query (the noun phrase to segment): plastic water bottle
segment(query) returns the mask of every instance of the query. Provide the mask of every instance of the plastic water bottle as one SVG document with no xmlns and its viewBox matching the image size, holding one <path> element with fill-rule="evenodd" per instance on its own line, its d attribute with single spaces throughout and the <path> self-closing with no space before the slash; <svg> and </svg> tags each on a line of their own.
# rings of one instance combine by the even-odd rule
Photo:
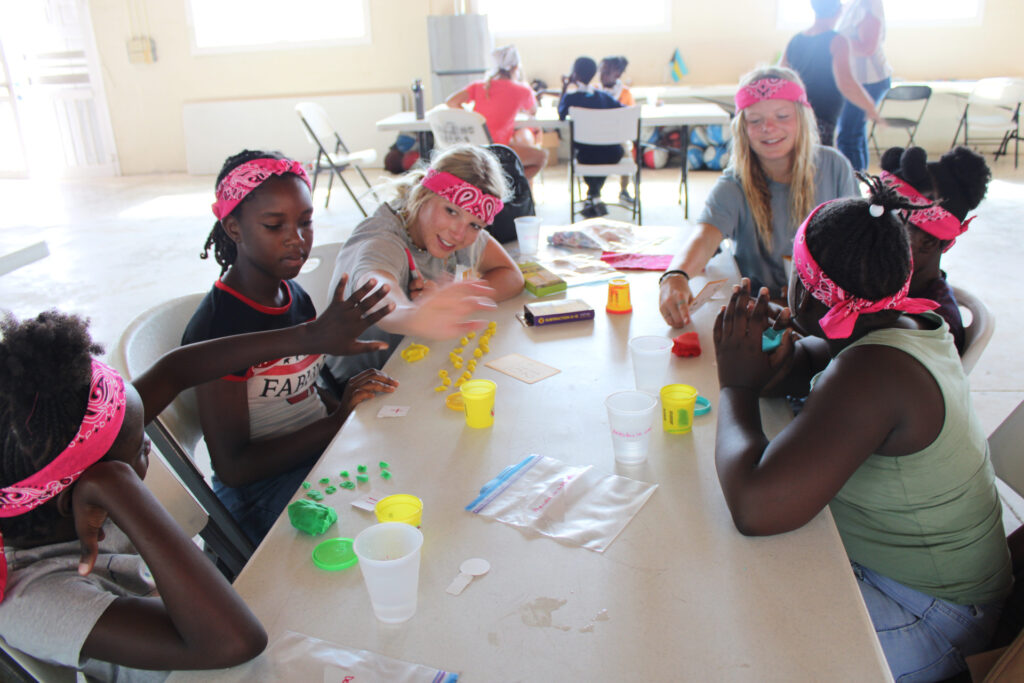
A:
<svg viewBox="0 0 1024 683">
<path fill-rule="evenodd" d="M 417 120 L 423 120 L 425 115 L 424 110 L 423 89 L 421 79 L 416 79 L 413 81 L 412 88 L 415 111 L 415 116 Z"/>
</svg>

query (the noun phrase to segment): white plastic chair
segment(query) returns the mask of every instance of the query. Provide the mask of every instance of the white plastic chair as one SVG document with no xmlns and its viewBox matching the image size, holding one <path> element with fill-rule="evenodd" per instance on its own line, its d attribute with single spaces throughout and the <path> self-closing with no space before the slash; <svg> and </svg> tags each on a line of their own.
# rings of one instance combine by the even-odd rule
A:
<svg viewBox="0 0 1024 683">
<path fill-rule="evenodd" d="M 1021 402 L 1011 413 L 991 434 L 988 439 L 990 452 L 990 457 L 996 476 L 1009 486 L 1018 495 L 1024 497 L 1024 402 Z"/>
<path fill-rule="evenodd" d="M 635 191 L 635 203 L 631 206 L 619 205 L 632 211 L 632 216 L 638 224 L 642 224 L 640 176 L 640 166 L 627 154 L 616 164 L 581 164 L 576 158 L 576 146 L 580 144 L 601 145 L 612 145 L 632 142 L 636 151 L 640 154 L 640 106 L 605 109 L 593 109 L 578 107 L 569 107 L 570 131 L 569 182 L 570 200 L 570 224 L 574 221 L 576 213 L 576 176 L 633 176 Z"/>
<path fill-rule="evenodd" d="M 325 311 L 333 293 L 328 291 L 337 256 L 343 245 L 340 241 L 318 245 L 313 247 L 307 260 L 302 269 L 295 279 L 309 294 L 319 315 Z"/>
<path fill-rule="evenodd" d="M 307 137 L 317 148 L 317 154 L 313 169 L 312 190 L 315 191 L 317 179 L 322 171 L 328 171 L 330 175 L 325 208 L 329 205 L 331 191 L 335 175 L 339 178 L 364 217 L 368 215 L 359 200 L 342 173 L 350 166 L 356 170 L 368 189 L 361 195 L 372 194 L 376 200 L 380 201 L 360 166 L 373 163 L 378 158 L 375 149 L 365 149 L 351 152 L 335 129 L 323 107 L 315 102 L 301 102 L 295 105 L 295 110 L 303 124 Z"/>
<path fill-rule="evenodd" d="M 953 293 L 960 307 L 970 312 L 971 321 L 965 325 L 965 349 L 961 359 L 965 373 L 970 374 L 995 331 L 995 321 L 994 316 L 982 301 L 966 290 L 953 286 Z"/>
<path fill-rule="evenodd" d="M 982 79 L 978 81 L 968 98 L 958 125 L 952 146 L 956 146 L 961 130 L 963 130 L 963 145 L 970 146 L 972 138 L 975 144 L 988 142 L 998 144 L 993 158 L 1008 154 L 1008 146 L 1011 140 L 1015 145 L 1014 165 L 1017 169 L 1019 157 L 1021 103 L 1024 99 L 1024 79 L 1000 77 Z M 979 138 L 975 135 L 979 133 L 985 137 Z"/>
<path fill-rule="evenodd" d="M 155 419 L 147 427 L 147 432 L 157 450 L 208 516 L 209 520 L 199 533 L 232 576 L 241 571 L 254 549 L 253 544 L 215 494 L 193 459 L 196 446 L 203 437 L 194 390 L 190 389 L 182 393 Z M 147 369 L 164 353 L 179 347 L 184 330 L 204 295 L 193 294 L 165 302 L 139 315 L 123 333 L 112 356 L 112 362 L 129 380 Z"/>
<path fill-rule="evenodd" d="M 492 141 L 485 119 L 481 114 L 461 108 L 452 108 L 445 106 L 440 106 L 428 112 L 426 117 L 430 125 L 434 138 L 435 149 L 443 149 L 456 144 L 465 143 L 477 145 L 490 145 Z"/>
</svg>

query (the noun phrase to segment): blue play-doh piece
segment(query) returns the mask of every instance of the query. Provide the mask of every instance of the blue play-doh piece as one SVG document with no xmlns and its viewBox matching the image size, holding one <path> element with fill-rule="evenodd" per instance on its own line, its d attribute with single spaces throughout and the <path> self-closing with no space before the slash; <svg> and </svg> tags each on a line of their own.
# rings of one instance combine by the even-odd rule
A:
<svg viewBox="0 0 1024 683">
<path fill-rule="evenodd" d="M 767 328 L 763 334 L 762 339 L 762 351 L 767 353 L 775 350 L 781 345 L 782 337 L 785 330 L 776 330 L 772 328 Z"/>
</svg>

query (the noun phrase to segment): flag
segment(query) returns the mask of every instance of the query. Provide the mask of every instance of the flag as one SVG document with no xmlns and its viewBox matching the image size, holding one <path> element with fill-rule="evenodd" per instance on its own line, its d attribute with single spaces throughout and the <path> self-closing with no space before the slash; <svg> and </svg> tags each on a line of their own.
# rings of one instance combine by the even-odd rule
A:
<svg viewBox="0 0 1024 683">
<path fill-rule="evenodd" d="M 678 48 L 676 47 L 669 65 L 671 76 L 673 81 L 677 82 L 681 81 L 684 75 L 688 74 L 688 70 L 684 61 Z"/>
</svg>

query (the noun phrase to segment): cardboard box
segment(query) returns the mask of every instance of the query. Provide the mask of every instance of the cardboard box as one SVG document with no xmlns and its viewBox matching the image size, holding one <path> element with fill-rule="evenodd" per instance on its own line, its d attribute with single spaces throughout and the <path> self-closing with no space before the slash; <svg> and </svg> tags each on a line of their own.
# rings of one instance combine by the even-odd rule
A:
<svg viewBox="0 0 1024 683">
<path fill-rule="evenodd" d="M 539 264 L 534 262 L 525 262 L 518 265 L 524 276 L 526 290 L 538 297 L 566 290 L 567 285 L 564 280 Z"/>
<path fill-rule="evenodd" d="M 585 302 L 577 299 L 530 303 L 524 305 L 524 322 L 530 326 L 542 326 L 560 323 L 589 320 L 594 319 L 594 309 Z"/>
<path fill-rule="evenodd" d="M 541 140 L 541 145 L 548 153 L 548 158 L 545 166 L 553 166 L 558 164 L 559 149 L 561 142 L 557 131 L 547 131 L 542 133 Z"/>
</svg>

